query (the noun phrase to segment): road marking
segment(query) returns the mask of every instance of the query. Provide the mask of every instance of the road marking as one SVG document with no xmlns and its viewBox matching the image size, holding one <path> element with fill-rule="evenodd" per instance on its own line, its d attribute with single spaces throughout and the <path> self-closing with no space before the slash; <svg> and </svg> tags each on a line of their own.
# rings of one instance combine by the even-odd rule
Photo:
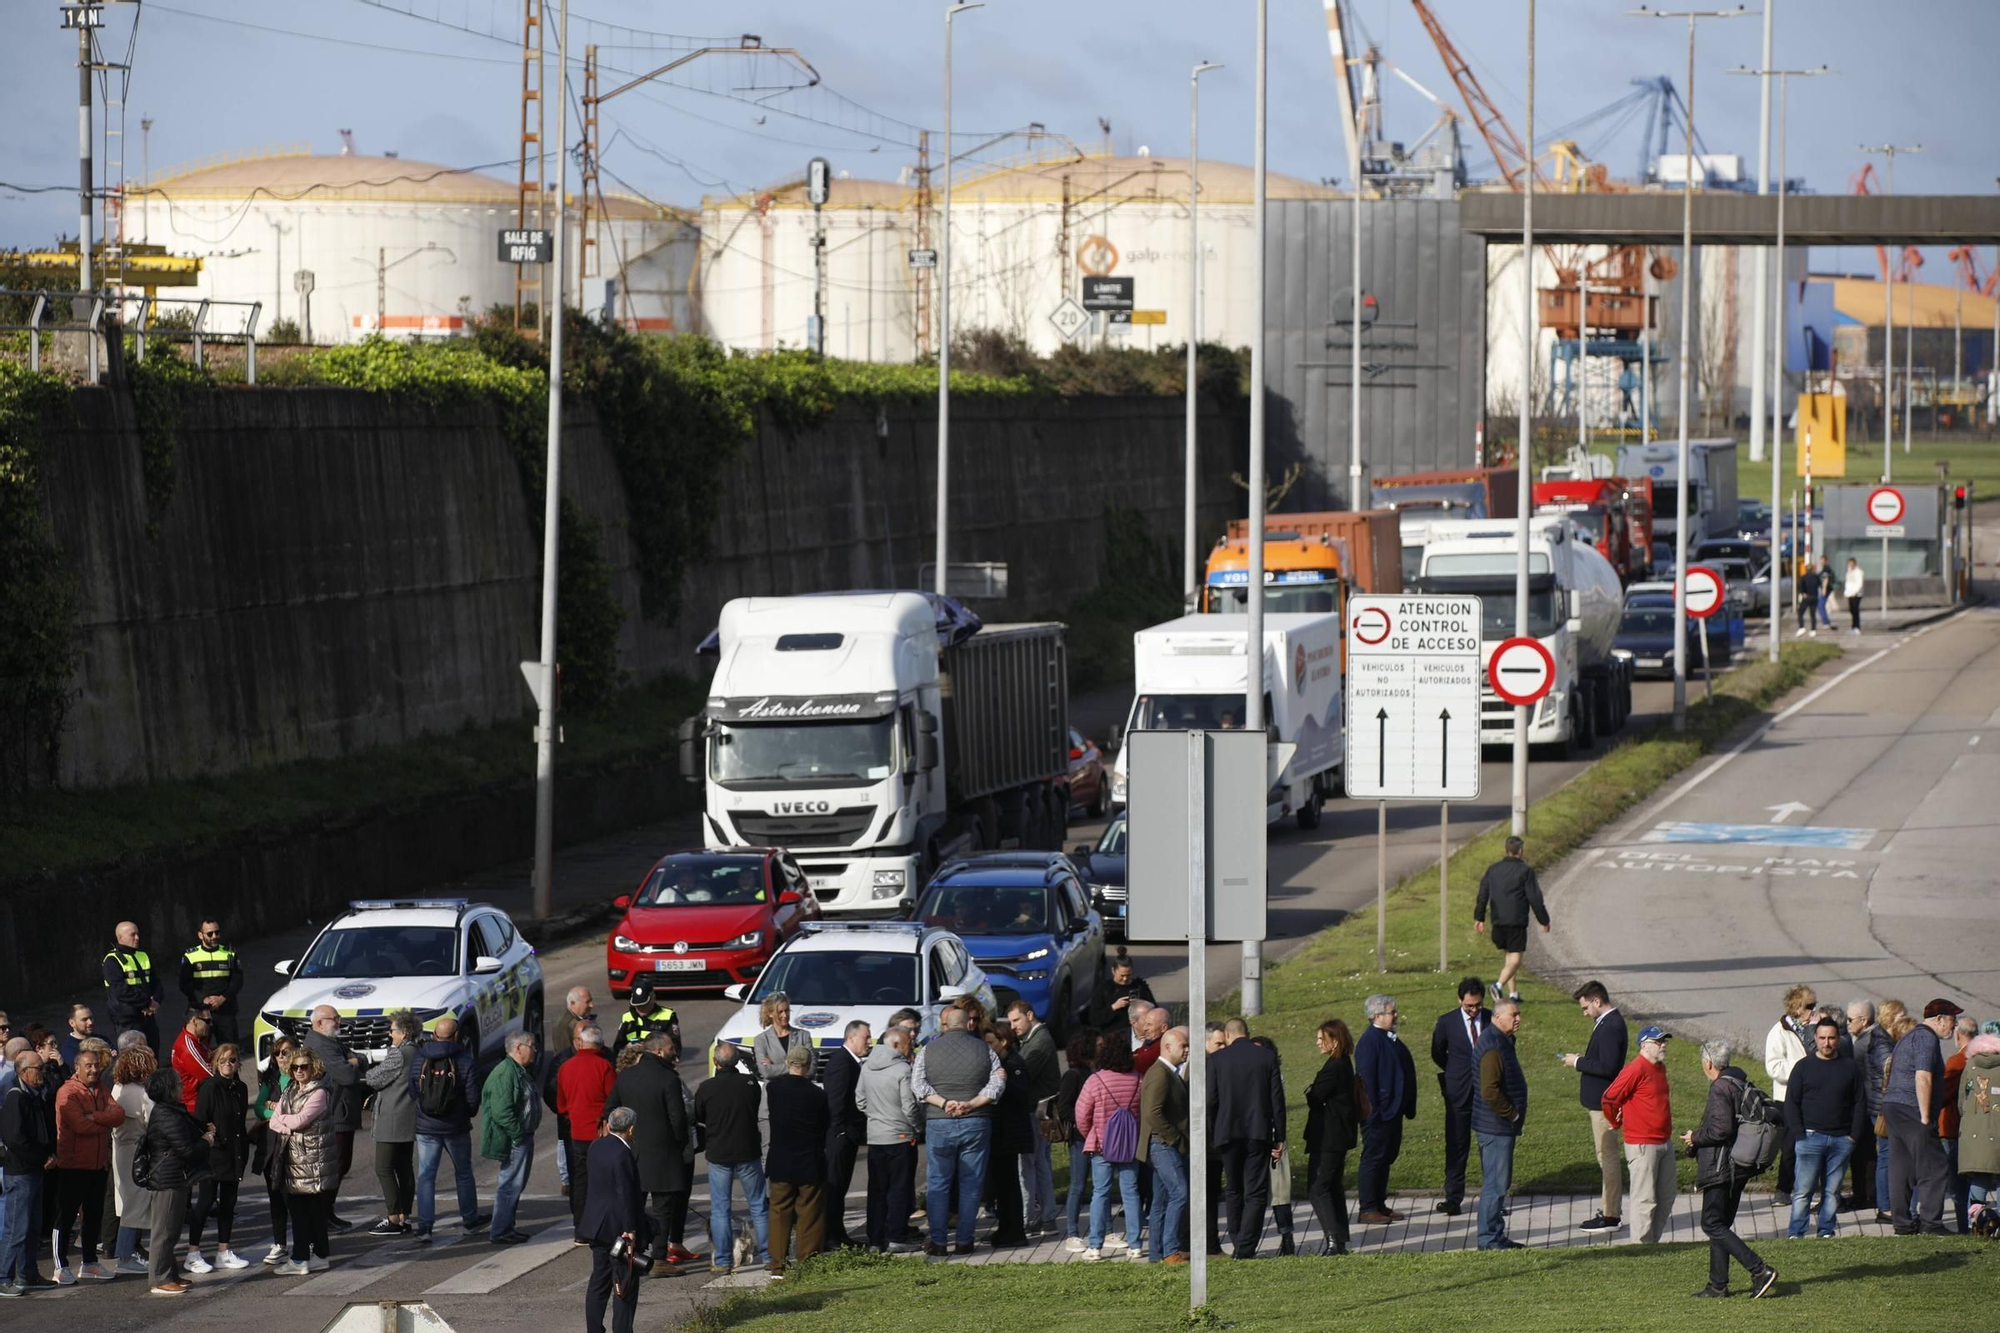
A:
<svg viewBox="0 0 2000 1333">
<path fill-rule="evenodd" d="M 1876 829 L 1773 825 L 1758 825 L 1670 821 L 1658 824 L 1637 839 L 1642 843 L 1693 843 L 1711 845 L 1744 844 L 1830 848 L 1854 851 L 1865 850 L 1876 835 Z"/>
<path fill-rule="evenodd" d="M 1982 739 L 1980 735 L 1976 734 L 1969 738 L 1968 744 L 1972 746 L 1978 746 Z"/>
<path fill-rule="evenodd" d="M 575 1223 L 565 1220 L 536 1233 L 528 1242 L 508 1248 L 425 1290 L 423 1295 L 477 1295 L 489 1293 L 574 1250 Z"/>
<path fill-rule="evenodd" d="M 1773 812 L 1773 817 L 1769 822 L 1773 824 L 1785 824 L 1792 814 L 1809 814 L 1812 807 L 1800 802 L 1790 801 L 1785 803 L 1766 807 L 1768 811 Z"/>
</svg>

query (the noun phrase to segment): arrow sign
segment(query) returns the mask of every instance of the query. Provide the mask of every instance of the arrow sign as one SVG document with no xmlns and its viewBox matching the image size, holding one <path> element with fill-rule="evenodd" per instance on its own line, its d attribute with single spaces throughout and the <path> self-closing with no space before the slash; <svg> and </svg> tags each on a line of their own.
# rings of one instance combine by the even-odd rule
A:
<svg viewBox="0 0 2000 1333">
<path fill-rule="evenodd" d="M 1362 800 L 1452 801 L 1477 799 L 1480 781 L 1480 702 L 1485 669 L 1481 603 L 1472 596 L 1356 594 L 1348 603 L 1344 699 L 1344 777 L 1349 796 Z M 1442 753 L 1439 747 L 1456 747 L 1457 753 Z"/>
<path fill-rule="evenodd" d="M 1812 807 L 1802 803 L 1793 801 L 1765 808 L 1773 813 L 1772 824 L 1785 824 L 1793 814 L 1804 814 L 1809 813 Z"/>
<path fill-rule="evenodd" d="M 1554 659 L 1548 649 L 1537 640 L 1529 637 L 1515 637 L 1503 641 L 1493 652 L 1488 668 L 1488 680 L 1497 695 L 1508 703 L 1518 706 L 1534 705 L 1551 691 L 1556 672 Z"/>
<path fill-rule="evenodd" d="M 1904 501 L 1898 489 L 1884 486 L 1873 490 L 1869 495 L 1866 503 L 1868 516 L 1876 525 L 1893 525 L 1900 522 L 1904 513 Z"/>
<path fill-rule="evenodd" d="M 1449 722 L 1451 714 L 1449 708 L 1440 711 L 1440 740 L 1441 744 L 1440 759 L 1440 784 L 1445 787 L 1449 787 Z"/>
<path fill-rule="evenodd" d="M 1388 750 L 1387 741 L 1387 711 L 1385 707 L 1377 712 L 1378 726 L 1378 786 L 1386 786 L 1386 767 Z"/>
<path fill-rule="evenodd" d="M 1687 615 L 1704 619 L 1712 615 L 1724 605 L 1726 598 L 1726 581 L 1720 572 L 1708 566 L 1692 566 L 1687 569 L 1684 596 Z"/>
</svg>

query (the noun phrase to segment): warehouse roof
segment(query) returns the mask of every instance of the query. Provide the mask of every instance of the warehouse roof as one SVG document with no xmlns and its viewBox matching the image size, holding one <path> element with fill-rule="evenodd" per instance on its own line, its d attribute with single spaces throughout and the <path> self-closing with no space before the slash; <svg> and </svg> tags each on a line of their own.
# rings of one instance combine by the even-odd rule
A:
<svg viewBox="0 0 2000 1333">
<path fill-rule="evenodd" d="M 174 170 L 151 181 L 150 192 L 174 200 L 249 200 L 333 202 L 394 202 L 487 207 L 512 212 L 519 202 L 516 182 L 456 167 L 412 159 L 354 154 L 326 155 L 292 151 L 221 156 Z M 676 211 L 626 195 L 607 193 L 603 200 L 611 217 L 635 219 L 655 219 L 676 216 Z M 570 195 L 570 207 L 577 207 L 577 197 Z"/>
<path fill-rule="evenodd" d="M 1976 330 L 1992 327 L 1996 299 L 1949 285 L 1898 282 L 1894 287 L 1895 319 L 1898 329 L 1914 325 L 1919 328 L 1952 328 L 1961 314 L 1964 327 Z M 1838 277 L 1827 279 L 1815 277 L 1812 281 L 1832 281 L 1836 313 L 1845 321 L 1869 327 L 1881 327 L 1884 313 L 1884 285 L 1880 280 Z"/>
</svg>

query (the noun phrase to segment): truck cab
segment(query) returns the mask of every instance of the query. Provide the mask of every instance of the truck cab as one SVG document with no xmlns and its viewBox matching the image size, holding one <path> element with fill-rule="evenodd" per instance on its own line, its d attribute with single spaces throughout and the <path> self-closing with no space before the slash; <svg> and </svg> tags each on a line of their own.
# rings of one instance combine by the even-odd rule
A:
<svg viewBox="0 0 2000 1333">
<path fill-rule="evenodd" d="M 1338 550 L 1330 540 L 1305 538 L 1292 533 L 1268 532 L 1265 539 L 1264 606 L 1267 613 L 1338 614 L 1344 609 L 1347 588 Z M 1240 538 L 1222 538 L 1212 550 L 1206 568 L 1200 608 L 1203 613 L 1245 613 L 1249 604 L 1248 540 Z"/>
<path fill-rule="evenodd" d="M 1644 547 L 1643 565 L 1635 562 L 1634 529 L 1631 517 L 1631 496 L 1622 480 L 1614 478 L 1587 478 L 1583 479 L 1541 481 L 1533 486 L 1535 514 L 1565 514 L 1626 582 L 1643 576 L 1650 567 L 1650 550 Z"/>
</svg>

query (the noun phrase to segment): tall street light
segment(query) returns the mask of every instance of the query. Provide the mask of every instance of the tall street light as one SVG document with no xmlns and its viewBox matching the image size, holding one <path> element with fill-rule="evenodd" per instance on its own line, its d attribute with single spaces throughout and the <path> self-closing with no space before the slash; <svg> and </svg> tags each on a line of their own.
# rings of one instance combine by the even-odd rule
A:
<svg viewBox="0 0 2000 1333">
<path fill-rule="evenodd" d="M 1884 250 L 1887 257 L 1884 264 L 1885 314 L 1883 357 L 1882 401 L 1884 425 L 1884 449 L 1881 481 L 1885 486 L 1892 480 L 1891 452 L 1894 436 L 1892 401 L 1894 312 L 1893 301 L 1896 256 Z M 1883 156 L 1885 160 L 1885 193 L 1893 196 L 1895 159 L 1898 155 L 1924 152 L 1923 145 L 1900 146 L 1886 143 L 1879 145 L 1859 145 L 1855 151 Z"/>
<path fill-rule="evenodd" d="M 1190 127 L 1188 212 L 1190 265 L 1189 324 L 1186 361 L 1184 516 L 1184 608 L 1191 613 L 1197 609 L 1200 590 L 1196 541 L 1197 441 L 1197 350 L 1201 327 L 1202 268 L 1198 221 L 1199 173 L 1199 79 L 1202 74 L 1223 67 L 1219 63 L 1203 61 L 1192 68 L 1190 79 Z"/>
<path fill-rule="evenodd" d="M 1772 69 L 1767 60 L 1761 69 L 1736 68 L 1729 73 L 1763 78 L 1767 100 L 1770 81 L 1776 79 L 1779 91 L 1777 200 L 1774 248 L 1776 275 L 1775 324 L 1770 372 L 1771 414 L 1771 481 L 1770 520 L 1772 560 L 1769 573 L 1771 601 L 1768 623 L 1767 659 L 1774 664 L 1779 656 L 1778 617 L 1785 572 L 1795 566 L 1792 560 L 1780 561 L 1782 528 L 1781 467 L 1783 452 L 1783 364 L 1786 341 L 1784 239 L 1784 208 L 1787 191 L 1786 164 L 1788 79 L 1793 76 L 1806 77 L 1839 73 L 1825 66 L 1814 69 Z M 1761 419 L 1761 403 L 1753 403 L 1753 420 Z"/>
<path fill-rule="evenodd" d="M 1245 730 L 1261 732 L 1267 727 L 1264 706 L 1265 449 L 1266 284 L 1268 0 L 1257 0 L 1253 170 L 1253 245 L 1250 428 L 1248 471 L 1249 513 L 1247 590 Z M 1240 947 L 1240 1004 L 1246 1017 L 1261 1014 L 1262 942 L 1245 940 Z"/>
<path fill-rule="evenodd" d="M 940 255 L 940 332 L 938 348 L 938 395 L 936 537 L 934 591 L 942 596 L 947 590 L 948 568 L 949 390 L 951 261 L 952 135 L 952 47 L 953 19 L 961 13 L 983 7 L 981 2 L 951 4 L 944 12 L 943 169 L 943 194 Z"/>
<path fill-rule="evenodd" d="M 1754 463 L 1763 461 L 1764 431 L 1765 358 L 1767 327 L 1767 301 L 1770 279 L 1770 253 L 1761 245 L 1754 250 L 1754 261 L 1751 368 L 1749 458 Z M 1756 190 L 1760 196 L 1769 192 L 1772 79 L 1761 79 L 1759 90 L 1759 129 Z M 1772 64 L 1774 13 L 1778 0 L 1764 0 L 1760 70 L 1769 70 Z M 1774 570 L 1777 551 L 1773 548 Z M 1747 73 L 1751 71 L 1739 70 L 1731 73 Z M 1779 392 L 1774 384 L 1772 394 Z"/>
<path fill-rule="evenodd" d="M 1638 16 L 1687 20 L 1687 117 L 1684 159 L 1682 264 L 1677 382 L 1679 423 L 1677 456 L 1674 623 L 1675 627 L 1673 728 L 1684 732 L 1687 724 L 1687 648 L 1686 585 L 1690 451 L 1689 427 L 1691 295 L 1696 272 L 1692 260 L 1692 204 L 1695 172 L 1693 152 L 1696 32 L 1698 21 L 1705 18 L 1725 19 L 1744 16 L 1749 12 L 1740 6 L 1732 10 L 1655 11 L 1643 6 L 1628 13 Z"/>
<path fill-rule="evenodd" d="M 1536 57 L 1536 0 L 1528 0 L 1526 19 L 1526 105 L 1522 197 L 1523 351 L 1517 456 L 1517 551 L 1515 589 L 1515 637 L 1529 637 L 1528 597 L 1529 587 L 1533 394 L 1533 373 L 1536 357 L 1533 204 L 1537 175 L 1534 165 L 1534 104 Z M 1525 838 L 1527 828 L 1530 706 L 1515 705 L 1511 767 L 1511 833 Z"/>
</svg>

